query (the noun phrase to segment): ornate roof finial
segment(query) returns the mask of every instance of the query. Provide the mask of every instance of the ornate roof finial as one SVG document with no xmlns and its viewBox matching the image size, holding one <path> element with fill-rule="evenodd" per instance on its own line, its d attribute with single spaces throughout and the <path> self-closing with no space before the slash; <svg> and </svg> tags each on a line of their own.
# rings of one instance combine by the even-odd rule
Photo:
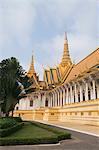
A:
<svg viewBox="0 0 99 150">
<path fill-rule="evenodd" d="M 34 63 L 33 50 L 32 52 L 32 58 L 29 70 L 27 74 L 30 78 L 31 77 L 34 76 L 32 75 L 36 73 L 34 67 Z"/>
<path fill-rule="evenodd" d="M 67 44 L 68 43 L 66 31 L 65 33 L 64 44 Z"/>
<path fill-rule="evenodd" d="M 69 53 L 68 44 L 67 35 L 65 31 L 65 33 L 64 46 L 63 56 L 62 59 L 61 64 L 62 66 L 66 66 L 67 64 L 71 64 L 71 61 Z"/>
</svg>

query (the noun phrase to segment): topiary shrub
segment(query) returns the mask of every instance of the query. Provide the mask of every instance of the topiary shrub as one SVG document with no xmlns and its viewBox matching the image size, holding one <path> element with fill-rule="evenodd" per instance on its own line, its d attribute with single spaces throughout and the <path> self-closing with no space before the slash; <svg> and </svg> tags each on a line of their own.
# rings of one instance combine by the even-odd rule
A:
<svg viewBox="0 0 99 150">
<path fill-rule="evenodd" d="M 17 124 L 16 120 L 10 119 L 12 118 L 8 118 L 4 117 L 6 118 L 0 118 L 0 129 L 5 129 L 13 126 Z"/>
<path fill-rule="evenodd" d="M 13 133 L 14 132 L 15 132 L 20 129 L 21 129 L 24 124 L 23 122 L 21 123 L 19 123 L 11 127 L 4 129 L 0 129 L 0 137 L 4 137 L 9 135 Z"/>
<path fill-rule="evenodd" d="M 21 117 L 9 117 L 12 119 L 16 121 L 17 122 L 22 122 L 22 121 Z"/>
</svg>

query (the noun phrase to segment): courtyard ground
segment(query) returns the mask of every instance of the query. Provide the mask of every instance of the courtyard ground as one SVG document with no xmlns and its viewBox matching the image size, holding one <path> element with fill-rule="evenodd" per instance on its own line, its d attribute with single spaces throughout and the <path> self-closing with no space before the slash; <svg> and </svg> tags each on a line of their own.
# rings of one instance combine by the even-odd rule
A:
<svg viewBox="0 0 99 150">
<path fill-rule="evenodd" d="M 0 150 L 28 150 L 26 149 L 31 150 L 99 150 L 99 139 L 98 134 L 99 128 L 95 126 L 76 124 L 74 125 L 73 123 L 69 124 L 71 123 L 62 123 L 58 122 L 58 123 L 53 122 L 49 122 L 49 124 L 53 124 L 55 125 L 62 126 L 64 128 L 70 128 L 72 129 L 68 129 L 66 130 L 72 134 L 72 139 L 68 140 L 65 140 L 59 143 L 60 144 L 52 145 L 34 145 L 12 146 L 0 146 Z M 79 132 L 75 131 L 72 130 L 79 130 Z M 84 133 L 81 133 L 82 132 Z"/>
<path fill-rule="evenodd" d="M 99 137 L 99 126 L 92 125 L 88 124 L 84 124 L 71 122 L 66 122 L 52 121 L 40 121 L 40 122 L 53 125 L 64 128 L 75 131 L 88 134 L 91 135 L 93 135 Z"/>
<path fill-rule="evenodd" d="M 0 150 L 99 150 L 99 141 L 98 137 L 93 136 L 81 133 L 74 131 L 68 130 L 72 135 L 72 139 L 63 141 L 59 144 L 53 145 L 47 145 L 43 146 L 45 145 L 40 146 L 42 145 L 37 146 L 35 145 L 36 146 L 32 145 L 14 146 L 0 146 Z"/>
</svg>

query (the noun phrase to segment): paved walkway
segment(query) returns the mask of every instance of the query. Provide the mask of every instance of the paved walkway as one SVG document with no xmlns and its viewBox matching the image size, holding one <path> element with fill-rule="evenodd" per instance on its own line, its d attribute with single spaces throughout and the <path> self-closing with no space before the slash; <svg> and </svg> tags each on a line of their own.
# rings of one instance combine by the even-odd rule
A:
<svg viewBox="0 0 99 150">
<path fill-rule="evenodd" d="M 49 122 L 45 121 L 40 121 L 40 122 L 48 124 L 55 125 L 59 127 L 64 127 L 62 128 L 68 129 L 79 132 L 84 133 L 91 135 L 93 135 L 99 137 L 99 126 L 90 125 L 86 124 L 81 124 L 69 122 L 62 122 L 56 121 L 58 122 L 52 121 L 47 121 Z"/>
</svg>

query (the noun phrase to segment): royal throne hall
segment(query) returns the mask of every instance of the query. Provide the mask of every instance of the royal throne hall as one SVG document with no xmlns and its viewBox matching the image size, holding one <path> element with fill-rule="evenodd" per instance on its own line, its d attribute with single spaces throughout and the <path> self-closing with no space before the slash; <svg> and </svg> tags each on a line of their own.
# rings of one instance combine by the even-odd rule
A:
<svg viewBox="0 0 99 150">
<path fill-rule="evenodd" d="M 49 69 L 44 69 L 43 80 L 44 81 L 40 81 L 34 67 L 34 60 L 32 55 L 32 59 L 29 70 L 26 75 L 33 81 L 33 83 L 29 88 L 31 91 L 31 93 L 27 94 L 27 97 L 20 100 L 18 104 L 15 107 L 14 115 L 17 116 L 21 115 L 20 116 L 25 120 L 34 120 L 51 121 L 70 122 L 74 122 L 84 124 L 96 125 L 99 126 L 99 48 L 98 48 L 78 63 L 76 64 L 73 63 L 70 57 L 69 51 L 69 47 L 67 37 L 65 33 L 64 47 L 63 50 L 63 55 L 59 65 L 53 67 L 49 67 Z"/>
</svg>

